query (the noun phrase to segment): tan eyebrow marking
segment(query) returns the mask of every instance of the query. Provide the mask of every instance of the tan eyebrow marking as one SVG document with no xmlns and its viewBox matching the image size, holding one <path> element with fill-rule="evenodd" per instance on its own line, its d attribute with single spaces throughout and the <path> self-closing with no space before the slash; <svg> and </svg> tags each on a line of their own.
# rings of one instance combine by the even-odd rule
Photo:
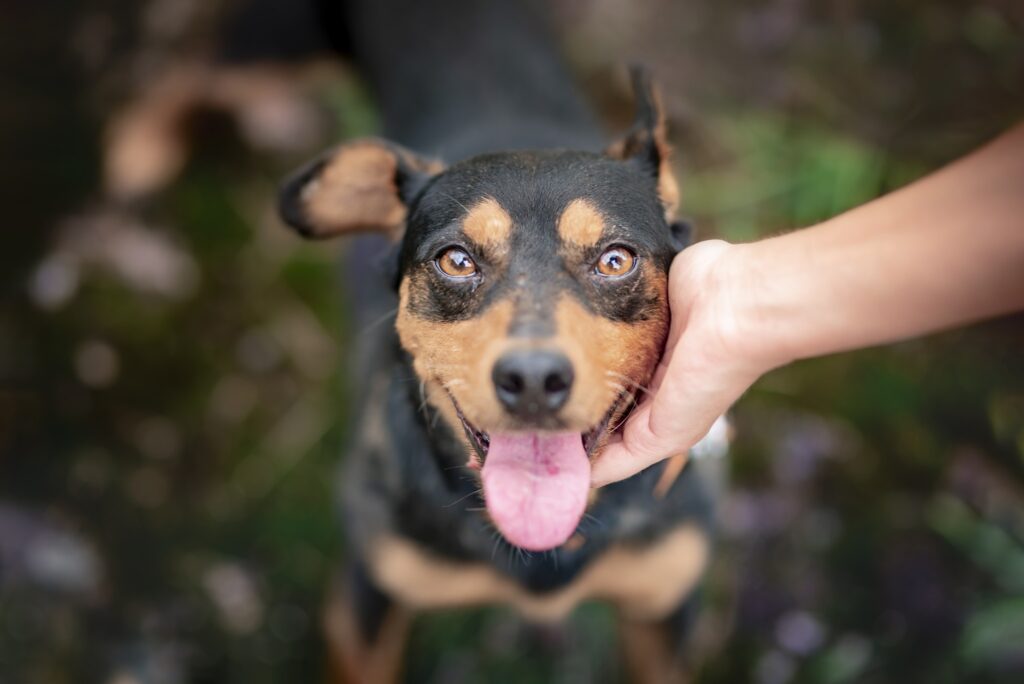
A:
<svg viewBox="0 0 1024 684">
<path fill-rule="evenodd" d="M 508 241 L 512 226 L 512 219 L 506 210 L 493 198 L 487 197 L 473 205 L 462 221 L 462 229 L 469 238 L 481 246 L 494 248 L 500 246 Z"/>
<path fill-rule="evenodd" d="M 570 202 L 559 217 L 557 227 L 559 235 L 564 242 L 583 247 L 589 247 L 595 245 L 600 239 L 606 227 L 606 221 L 601 212 L 588 200 L 578 197 Z"/>
</svg>

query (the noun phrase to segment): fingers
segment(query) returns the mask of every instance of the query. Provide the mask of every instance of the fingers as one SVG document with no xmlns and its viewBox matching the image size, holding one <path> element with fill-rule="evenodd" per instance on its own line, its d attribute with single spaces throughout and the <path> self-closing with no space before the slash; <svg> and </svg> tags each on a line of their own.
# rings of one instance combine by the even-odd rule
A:
<svg viewBox="0 0 1024 684">
<path fill-rule="evenodd" d="M 727 381 L 722 375 L 724 369 L 699 361 L 691 350 L 684 349 L 675 354 L 664 371 L 656 393 L 650 403 L 646 429 L 649 435 L 637 436 L 666 451 L 663 456 L 689 448 L 705 434 L 714 420 L 725 411 L 735 398 Z"/>
<path fill-rule="evenodd" d="M 687 453 L 691 447 L 707 434 L 715 420 L 722 415 L 748 386 L 752 380 L 725 372 L 722 368 L 700 361 L 690 349 L 679 348 L 668 365 L 659 367 L 653 387 L 654 396 L 640 404 L 627 421 L 619 434 L 602 451 L 592 468 L 592 484 L 597 487 L 626 478 L 663 459 L 676 454 Z"/>
<path fill-rule="evenodd" d="M 611 441 L 605 446 L 592 468 L 592 486 L 598 487 L 624 479 L 671 455 L 688 452 L 690 446 L 699 440 L 700 435 L 689 444 L 680 444 L 679 440 L 672 437 L 664 438 L 654 434 L 649 427 L 651 402 L 647 402 L 636 409 L 627 421 L 621 433 L 614 435 Z"/>
<path fill-rule="evenodd" d="M 601 451 L 597 459 L 593 464 L 591 474 L 592 486 L 597 487 L 624 479 L 641 470 L 659 459 L 651 454 L 640 449 L 635 450 L 626 444 L 625 435 L 631 424 L 639 420 L 646 425 L 646 413 L 642 419 L 638 416 L 647 407 L 641 406 L 636 409 L 620 432 L 613 435 L 610 441 Z"/>
<path fill-rule="evenodd" d="M 592 473 L 592 487 L 601 487 L 627 478 L 659 460 L 659 458 L 648 459 L 638 454 L 631 453 L 628 448 L 624 446 L 623 441 L 607 445 L 593 466 Z"/>
</svg>

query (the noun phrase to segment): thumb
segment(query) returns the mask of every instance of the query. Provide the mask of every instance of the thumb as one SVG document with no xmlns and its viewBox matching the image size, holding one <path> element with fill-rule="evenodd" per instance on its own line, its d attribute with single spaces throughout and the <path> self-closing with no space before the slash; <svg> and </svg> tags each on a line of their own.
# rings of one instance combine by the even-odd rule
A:
<svg viewBox="0 0 1024 684">
<path fill-rule="evenodd" d="M 672 446 L 657 437 L 650 429 L 651 402 L 647 401 L 636 409 L 628 419 L 621 432 L 614 434 L 593 465 L 591 474 L 592 486 L 599 487 L 628 477 L 661 460 L 671 454 Z"/>
</svg>

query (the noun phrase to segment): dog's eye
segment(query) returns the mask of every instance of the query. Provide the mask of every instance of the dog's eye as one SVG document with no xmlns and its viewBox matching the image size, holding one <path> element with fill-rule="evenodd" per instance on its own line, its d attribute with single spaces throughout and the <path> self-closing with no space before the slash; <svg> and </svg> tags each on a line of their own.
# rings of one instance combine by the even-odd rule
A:
<svg viewBox="0 0 1024 684">
<path fill-rule="evenodd" d="M 626 275 L 632 271 L 637 261 L 635 254 L 626 248 L 621 246 L 617 246 L 609 249 L 602 253 L 595 266 L 595 272 L 599 275 L 609 277 L 614 277 Z"/>
<path fill-rule="evenodd" d="M 477 268 L 475 263 L 468 253 L 457 247 L 450 247 L 442 252 L 435 260 L 435 264 L 440 271 L 446 275 L 455 278 L 463 278 L 471 276 L 477 272 Z"/>
</svg>

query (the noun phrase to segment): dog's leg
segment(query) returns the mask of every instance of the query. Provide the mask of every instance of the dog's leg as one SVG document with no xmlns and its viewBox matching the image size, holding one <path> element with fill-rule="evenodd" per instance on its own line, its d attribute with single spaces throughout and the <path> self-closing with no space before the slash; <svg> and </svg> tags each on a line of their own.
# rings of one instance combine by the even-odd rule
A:
<svg viewBox="0 0 1024 684">
<path fill-rule="evenodd" d="M 627 681 L 642 684 L 685 684 L 691 680 L 691 665 L 684 656 L 684 648 L 696 617 L 698 598 L 696 594 L 692 594 L 671 614 L 662 620 L 650 621 L 640 620 L 621 614 L 618 621 L 620 638 L 625 656 L 627 672 Z"/>
<path fill-rule="evenodd" d="M 324 618 L 330 684 L 391 684 L 399 681 L 402 667 L 402 657 L 412 618 L 411 612 L 397 605 L 374 585 L 361 564 L 356 561 L 351 568 L 345 581 L 336 581 L 330 592 Z"/>
</svg>

